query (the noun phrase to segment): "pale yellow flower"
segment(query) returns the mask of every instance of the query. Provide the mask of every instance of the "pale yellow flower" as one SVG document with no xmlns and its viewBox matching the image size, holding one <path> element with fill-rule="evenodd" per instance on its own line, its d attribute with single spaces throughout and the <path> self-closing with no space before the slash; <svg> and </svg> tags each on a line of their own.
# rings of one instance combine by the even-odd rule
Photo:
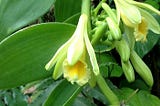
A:
<svg viewBox="0 0 160 106">
<path fill-rule="evenodd" d="M 71 38 L 63 45 L 59 48 L 53 57 L 45 67 L 47 71 L 48 70 L 49 70 L 55 65 L 54 71 L 53 74 L 53 78 L 56 79 L 60 77 L 63 73 L 64 78 L 65 78 L 73 84 L 73 83 L 77 83 L 78 85 L 82 86 L 88 82 L 91 77 L 90 76 L 91 70 L 93 70 L 94 74 L 97 75 L 99 74 L 99 69 L 95 55 L 94 50 L 89 40 L 88 36 L 87 27 L 88 19 L 87 15 L 83 14 L 82 14 L 79 19 L 79 21 L 76 29 Z M 89 54 L 90 62 L 93 65 L 90 68 L 86 60 L 86 58 Z M 56 66 L 55 64 L 56 63 Z"/>
<path fill-rule="evenodd" d="M 160 34 L 160 26 L 158 22 L 156 20 L 151 14 L 151 13 L 148 12 L 148 10 L 159 15 L 160 15 L 160 12 L 151 6 L 147 4 L 138 2 L 131 0 L 114 0 L 116 5 L 117 10 L 117 14 L 119 14 L 116 16 L 120 16 L 124 24 L 129 27 L 134 28 L 134 34 L 136 41 L 142 41 L 142 42 L 146 41 L 146 37 L 149 29 L 155 33 Z"/>
</svg>

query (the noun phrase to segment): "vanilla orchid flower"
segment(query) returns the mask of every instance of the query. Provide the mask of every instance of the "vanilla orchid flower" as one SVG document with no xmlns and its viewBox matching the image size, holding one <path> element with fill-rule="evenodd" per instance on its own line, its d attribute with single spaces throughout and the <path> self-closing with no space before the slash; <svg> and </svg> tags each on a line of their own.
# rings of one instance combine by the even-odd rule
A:
<svg viewBox="0 0 160 106">
<path fill-rule="evenodd" d="M 77 27 L 71 38 L 64 44 L 59 48 L 53 57 L 48 63 L 48 64 L 45 66 L 46 70 L 50 70 L 55 64 L 55 66 L 53 74 L 53 78 L 56 79 L 60 77 L 63 73 L 64 78 L 65 78 L 73 84 L 73 83 L 77 83 L 78 85 L 82 86 L 88 82 L 90 78 L 91 71 L 93 70 L 93 73 L 96 75 L 100 74 L 99 73 L 99 69 L 95 55 L 94 50 L 90 42 L 88 37 L 87 26 L 88 20 L 88 16 L 84 14 L 81 14 Z M 89 67 L 87 60 L 87 56 L 89 56 L 90 62 L 92 66 L 92 68 Z"/>
<path fill-rule="evenodd" d="M 148 30 L 150 30 L 154 32 L 155 33 L 160 34 L 160 26 L 158 22 L 156 20 L 151 14 L 151 13 L 148 12 L 148 10 L 151 11 L 156 14 L 160 15 L 160 12 L 151 6 L 147 4 L 138 2 L 131 0 L 114 0 L 116 5 L 117 11 L 117 17 L 118 15 L 120 19 L 121 18 L 124 24 L 129 27 L 134 28 L 134 34 L 136 41 L 142 41 L 142 42 L 146 41 L 146 37 L 148 33 Z"/>
</svg>

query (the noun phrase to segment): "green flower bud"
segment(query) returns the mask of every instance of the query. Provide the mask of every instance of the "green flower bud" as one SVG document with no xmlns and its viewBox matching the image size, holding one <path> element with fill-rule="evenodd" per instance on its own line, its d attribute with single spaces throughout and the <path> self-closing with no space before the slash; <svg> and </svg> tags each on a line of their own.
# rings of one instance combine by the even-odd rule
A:
<svg viewBox="0 0 160 106">
<path fill-rule="evenodd" d="M 117 22 L 115 22 L 109 17 L 107 17 L 106 20 L 108 24 L 109 28 L 111 34 L 113 39 L 116 40 L 120 40 L 122 37 L 121 32 L 118 26 L 119 25 L 115 23 Z"/>
</svg>

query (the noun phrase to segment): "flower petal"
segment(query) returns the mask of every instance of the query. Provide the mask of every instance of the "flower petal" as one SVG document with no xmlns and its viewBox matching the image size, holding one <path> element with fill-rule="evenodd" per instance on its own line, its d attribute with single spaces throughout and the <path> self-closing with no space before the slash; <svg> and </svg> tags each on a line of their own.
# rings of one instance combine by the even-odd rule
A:
<svg viewBox="0 0 160 106">
<path fill-rule="evenodd" d="M 82 37 L 78 38 L 80 37 L 75 38 L 73 42 L 71 44 L 68 49 L 67 55 L 67 59 L 70 65 L 74 65 L 79 59 L 82 55 L 84 51 L 85 47 L 83 38 L 83 34 Z"/>
<path fill-rule="evenodd" d="M 63 61 L 64 61 L 66 57 L 66 53 L 65 52 L 59 57 L 60 59 L 59 58 L 55 66 L 53 73 L 53 79 L 55 79 L 55 80 L 59 78 L 63 73 Z"/>
<path fill-rule="evenodd" d="M 67 59 L 70 65 L 74 65 L 79 59 L 82 55 L 84 51 L 85 46 L 83 36 L 84 38 L 84 29 L 87 28 L 87 22 L 86 18 L 87 18 L 86 16 L 82 14 L 79 19 L 79 21 L 76 29 L 74 33 L 75 38 L 73 42 L 72 40 L 72 42 L 68 49 L 67 55 Z"/>
<path fill-rule="evenodd" d="M 142 9 L 139 9 L 141 13 L 142 16 L 145 17 L 146 21 L 147 19 L 149 29 L 153 31 L 155 33 L 160 34 L 160 26 L 156 19 L 148 12 Z"/>
<path fill-rule="evenodd" d="M 135 31 L 134 34 L 137 42 L 138 41 L 142 41 L 142 42 L 146 41 L 146 37 L 148 32 L 148 22 L 147 21 L 143 16 L 142 19 L 141 23 L 136 26 L 138 27 L 135 27 Z"/>
<path fill-rule="evenodd" d="M 137 6 L 151 11 L 159 15 L 160 15 L 160 11 L 159 11 L 150 5 L 145 3 L 138 2 L 131 0 L 124 0 L 127 1 L 129 3 Z"/>
<path fill-rule="evenodd" d="M 119 11 L 120 11 L 121 16 L 124 23 L 129 26 L 132 27 L 137 24 L 141 22 L 141 15 L 137 7 L 126 2 L 127 1 L 119 0 L 114 0 L 116 5 L 116 7 L 118 10 Z"/>
<path fill-rule="evenodd" d="M 66 59 L 63 64 L 64 67 L 63 71 L 64 69 L 64 77 L 68 79 L 67 80 L 71 82 L 73 84 L 75 81 L 78 85 L 82 86 L 87 83 L 90 78 L 90 72 L 88 68 L 86 63 L 82 61 L 79 61 L 75 64 L 73 66 L 69 65 L 68 61 Z"/>
<path fill-rule="evenodd" d="M 50 61 L 46 64 L 45 68 L 46 70 L 50 70 L 54 65 L 57 61 L 60 56 L 65 52 L 66 52 L 70 44 L 74 38 L 74 36 L 72 36 L 67 42 L 60 47 Z"/>
<path fill-rule="evenodd" d="M 84 36 L 85 41 L 87 50 L 89 55 L 90 59 L 93 69 L 94 74 L 97 75 L 99 74 L 99 68 L 96 58 L 94 50 L 89 40 L 88 35 L 86 30 L 86 34 Z"/>
</svg>

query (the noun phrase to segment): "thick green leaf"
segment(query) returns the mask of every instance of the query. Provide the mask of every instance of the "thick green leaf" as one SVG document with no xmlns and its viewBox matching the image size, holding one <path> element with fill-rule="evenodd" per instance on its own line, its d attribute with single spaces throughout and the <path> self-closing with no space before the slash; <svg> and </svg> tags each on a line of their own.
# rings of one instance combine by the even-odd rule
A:
<svg viewBox="0 0 160 106">
<path fill-rule="evenodd" d="M 159 0 L 145 0 L 145 3 L 147 3 L 153 6 L 154 8 L 159 9 L 160 7 L 160 5 L 157 3 L 160 2 Z"/>
<path fill-rule="evenodd" d="M 141 90 L 136 93 L 135 90 L 128 88 L 122 88 L 120 93 L 118 94 L 120 98 L 120 100 L 124 101 L 124 104 L 131 106 L 145 106 L 143 105 L 148 106 L 159 106 L 160 102 L 160 99 L 157 97 L 153 95 L 146 91 L 142 90 Z"/>
<path fill-rule="evenodd" d="M 71 16 L 75 14 L 80 12 L 81 10 L 81 4 L 82 0 L 56 0 L 55 5 L 55 20 L 59 22 L 63 22 L 64 21 Z"/>
<path fill-rule="evenodd" d="M 81 90 L 81 87 L 77 85 L 73 84 L 75 85 L 73 85 L 69 82 L 65 80 L 61 82 L 52 92 L 49 96 L 45 103 L 44 102 L 44 106 L 71 106 L 72 103 L 75 98 Z"/>
<path fill-rule="evenodd" d="M 78 13 L 70 17 L 63 22 L 68 23 L 70 23 L 76 25 L 78 24 L 79 16 L 80 18 L 80 13 Z"/>
<path fill-rule="evenodd" d="M 70 24 L 53 23 L 50 23 L 46 24 L 42 24 L 26 28 L 10 36 L 6 39 L 1 42 L 0 45 L 0 89 L 15 87 L 30 82 L 37 80 L 43 79 L 51 75 L 51 71 L 47 72 L 44 67 L 45 67 L 46 63 L 50 60 L 58 48 L 59 47 L 65 42 L 66 42 L 73 33 L 74 29 L 75 31 L 75 26 L 69 25 Z"/>
<path fill-rule="evenodd" d="M 92 88 L 89 87 L 86 92 L 87 96 L 89 96 L 97 100 L 102 102 L 103 104 L 108 105 L 109 105 L 109 103 L 102 92 L 100 90 L 98 87 Z"/>
<path fill-rule="evenodd" d="M 83 97 L 77 97 L 74 102 L 72 106 L 97 106 L 95 104 L 91 103 L 91 99 L 90 101 L 89 99 L 82 96 Z"/>
<path fill-rule="evenodd" d="M 141 79 L 136 79 L 134 82 L 130 83 L 126 80 L 121 80 L 120 84 L 120 88 L 123 87 L 128 87 L 133 89 L 137 89 L 146 90 L 147 91 L 148 90 L 149 92 L 150 88 L 151 87 L 148 87 L 146 83 Z"/>
<path fill-rule="evenodd" d="M 105 53 L 97 53 L 97 55 L 96 55 L 99 65 L 101 74 L 105 77 L 119 77 L 123 74 L 123 70 L 122 70 L 121 66 L 119 66 L 116 62 L 116 61 L 113 57 L 112 55 Z"/>
<path fill-rule="evenodd" d="M 56 0 L 27 0 L 29 1 L 23 0 L 0 0 L 0 41 L 5 38 L 5 37 L 13 32 L 18 29 L 26 25 L 35 20 L 45 13 L 46 12 L 47 12 L 54 2 Z"/>
</svg>

